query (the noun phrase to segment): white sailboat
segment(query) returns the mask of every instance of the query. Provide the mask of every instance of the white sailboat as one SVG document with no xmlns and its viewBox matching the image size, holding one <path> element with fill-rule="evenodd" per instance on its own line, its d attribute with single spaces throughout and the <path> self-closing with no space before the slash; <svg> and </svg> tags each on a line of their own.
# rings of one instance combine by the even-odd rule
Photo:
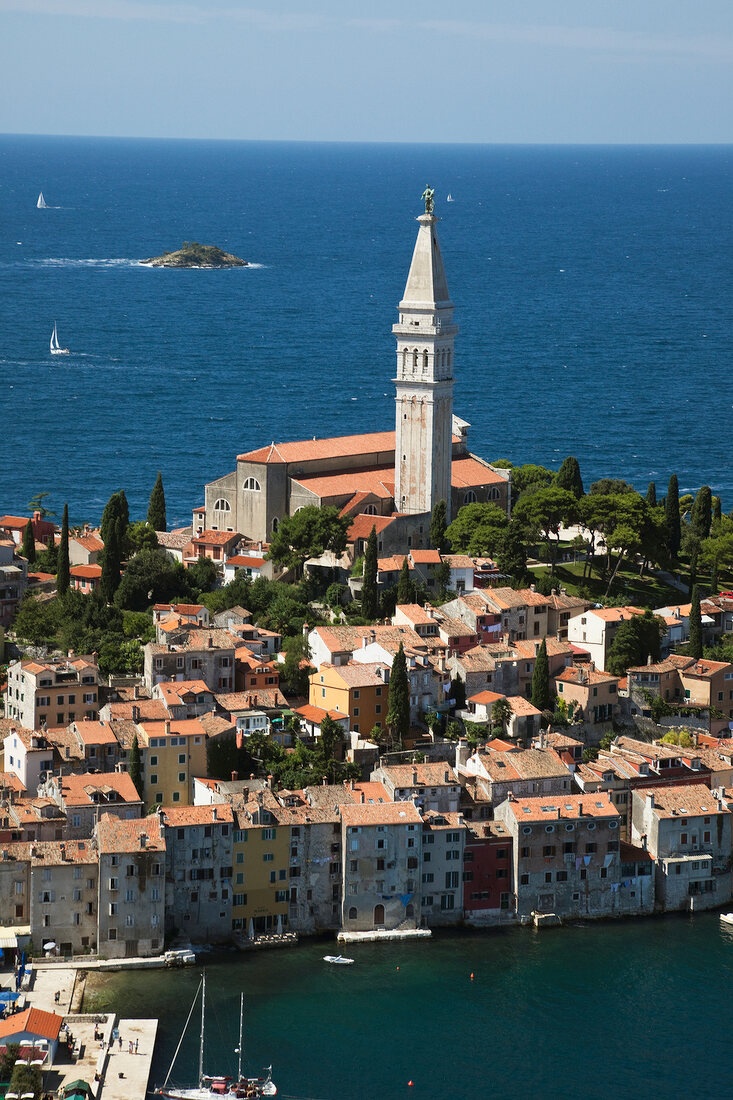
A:
<svg viewBox="0 0 733 1100">
<path fill-rule="evenodd" d="M 446 202 L 451 202 L 451 203 L 455 201 L 450 193 L 447 196 Z"/>
<path fill-rule="evenodd" d="M 52 355 L 70 355 L 69 349 L 60 346 L 57 334 L 57 326 L 55 321 L 50 341 L 50 351 Z"/>
<path fill-rule="evenodd" d="M 37 204 L 37 209 L 47 209 L 49 208 L 45 200 L 42 192 L 40 192 L 38 197 Z"/>
<path fill-rule="evenodd" d="M 258 1078 L 242 1077 L 243 1028 L 243 993 L 240 997 L 240 1015 L 239 1042 L 236 1052 L 238 1056 L 238 1070 L 236 1080 L 229 1076 L 213 1076 L 204 1074 L 205 993 L 205 984 L 206 980 L 204 972 L 165 1081 L 163 1085 L 155 1090 L 154 1095 L 172 1100 L 215 1100 L 239 1098 L 250 1098 L 271 1097 L 277 1095 L 277 1088 L 271 1078 L 272 1067 L 267 1068 L 265 1076 Z M 201 991 L 201 1023 L 199 1053 L 198 1086 L 188 1087 L 175 1087 L 168 1084 L 178 1054 L 195 1006 L 199 991 Z"/>
</svg>

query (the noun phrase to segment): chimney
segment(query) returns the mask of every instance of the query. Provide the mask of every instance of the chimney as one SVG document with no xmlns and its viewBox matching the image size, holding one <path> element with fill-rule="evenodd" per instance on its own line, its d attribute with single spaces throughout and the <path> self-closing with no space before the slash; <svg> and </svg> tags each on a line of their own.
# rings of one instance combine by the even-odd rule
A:
<svg viewBox="0 0 733 1100">
<path fill-rule="evenodd" d="M 581 801 L 578 805 L 578 816 L 582 817 L 584 812 L 583 808 L 583 804 Z"/>
<path fill-rule="evenodd" d="M 310 628 L 308 623 L 304 622 L 302 629 L 302 633 L 303 637 L 307 638 Z"/>
<path fill-rule="evenodd" d="M 238 772 L 236 771 L 232 771 L 231 774 L 231 781 L 233 782 L 237 782 L 238 780 Z"/>
<path fill-rule="evenodd" d="M 369 633 L 369 636 L 370 644 L 374 644 L 376 640 L 376 631 L 372 628 Z"/>
<path fill-rule="evenodd" d="M 164 725 L 164 731 L 166 735 L 169 735 L 171 731 L 171 725 L 170 720 L 166 719 Z"/>
<path fill-rule="evenodd" d="M 647 808 L 652 809 L 655 807 L 655 798 L 653 792 L 648 792 L 646 798 L 646 802 Z"/>
<path fill-rule="evenodd" d="M 365 803 L 365 795 L 362 789 L 359 793 L 360 795 L 360 803 L 363 804 Z"/>
<path fill-rule="evenodd" d="M 552 588 L 551 591 L 551 596 L 553 596 L 553 597 L 557 595 L 557 590 L 556 588 Z"/>
<path fill-rule="evenodd" d="M 451 782 L 450 777 L 450 773 L 448 769 L 446 769 L 444 773 L 444 779 L 445 783 L 449 783 Z"/>
<path fill-rule="evenodd" d="M 418 774 L 416 769 L 413 765 L 412 772 L 412 785 L 416 785 L 418 782 Z"/>
<path fill-rule="evenodd" d="M 507 793 L 507 801 L 512 802 L 515 800 L 514 797 L 512 790 L 510 788 Z"/>
<path fill-rule="evenodd" d="M 135 685 L 133 689 L 133 698 L 136 700 L 140 698 L 139 690 L 139 685 Z"/>
<path fill-rule="evenodd" d="M 147 846 L 147 842 L 148 838 L 146 833 L 141 833 L 139 838 L 140 844 L 140 849 L 145 849 Z"/>
<path fill-rule="evenodd" d="M 530 583 L 530 591 L 534 593 L 535 591 L 536 593 L 536 586 L 533 582 L 531 585 Z"/>
<path fill-rule="evenodd" d="M 208 640 L 207 642 L 208 648 L 213 648 L 213 640 L 212 635 L 208 635 Z"/>
<path fill-rule="evenodd" d="M 350 781 L 350 787 L 351 791 L 354 791 L 355 787 L 355 782 L 353 778 Z"/>
<path fill-rule="evenodd" d="M 272 774 L 268 774 L 267 779 L 267 785 L 270 790 L 274 789 L 273 788 L 273 776 Z"/>
<path fill-rule="evenodd" d="M 139 722 L 140 716 L 140 707 L 133 705 L 131 709 L 131 717 L 133 722 L 135 723 Z"/>
<path fill-rule="evenodd" d="M 559 806 L 557 809 L 557 819 L 560 820 L 561 818 L 561 810 Z"/>
<path fill-rule="evenodd" d="M 367 639 L 368 637 L 366 633 L 362 638 L 362 648 L 366 648 L 368 644 L 368 640 Z"/>
<path fill-rule="evenodd" d="M 217 807 L 213 805 L 212 810 L 212 820 L 217 822 L 218 818 Z"/>
<path fill-rule="evenodd" d="M 74 657 L 75 653 L 74 649 L 69 649 L 67 653 L 68 658 L 70 659 Z"/>
<path fill-rule="evenodd" d="M 324 786 L 328 785 L 328 781 L 327 776 L 323 776 L 322 779 L 322 786 Z"/>
<path fill-rule="evenodd" d="M 647 658 L 647 664 L 648 666 L 652 665 L 653 662 L 651 653 L 650 653 Z"/>
</svg>

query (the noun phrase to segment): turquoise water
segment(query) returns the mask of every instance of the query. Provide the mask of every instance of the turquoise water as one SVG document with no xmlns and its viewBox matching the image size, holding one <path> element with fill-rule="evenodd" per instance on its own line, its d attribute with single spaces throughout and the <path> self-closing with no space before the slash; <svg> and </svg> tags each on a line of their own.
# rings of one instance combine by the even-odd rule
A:
<svg viewBox="0 0 733 1100">
<path fill-rule="evenodd" d="M 644 491 L 653 477 L 663 493 L 671 472 L 678 473 L 681 492 L 709 482 L 733 508 L 733 475 L 724 423 L 732 409 L 733 147 L 662 147 L 421 146 L 121 140 L 0 136 L 0 366 L 6 431 L 0 433 L 1 511 L 19 512 L 37 491 L 50 490 L 49 506 L 60 514 L 67 499 L 72 521 L 97 520 L 109 495 L 124 486 L 136 518 L 145 509 L 158 467 L 163 470 L 170 522 L 188 522 L 206 482 L 231 470 L 234 456 L 269 441 L 379 430 L 394 427 L 394 323 L 414 244 L 421 194 L 428 181 L 435 188 L 441 245 L 460 332 L 456 347 L 455 412 L 472 423 L 470 445 L 485 458 L 558 465 L 568 451 L 578 456 L 586 483 L 601 476 L 623 476 Z M 220 245 L 262 266 L 226 271 L 150 270 L 137 261 L 178 246 L 185 239 Z M 53 361 L 47 346 L 54 320 L 71 357 Z M 41 189 L 52 210 L 34 206 Z"/>
<path fill-rule="evenodd" d="M 714 914 L 579 926 L 536 932 L 525 928 L 483 933 L 441 933 L 428 943 L 350 946 L 353 967 L 331 967 L 321 961 L 332 949 L 331 941 L 304 942 L 298 949 L 210 957 L 207 969 L 208 1031 L 207 1070 L 234 1070 L 240 988 L 246 993 L 246 1047 L 251 1071 L 271 1062 L 281 1096 L 330 1100 L 413 1100 L 540 1097 L 605 1100 L 629 1096 L 676 1096 L 706 1100 L 730 1095 L 733 1060 L 729 1031 L 731 983 L 733 979 L 733 935 Z M 104 989 L 123 1015 L 160 1015 L 162 1028 L 151 1082 L 159 1082 L 165 1075 L 198 982 L 198 971 L 123 974 L 105 981 Z M 181 1081 L 195 1078 L 198 1053 L 198 1027 L 195 1021 L 173 1076 Z"/>
</svg>

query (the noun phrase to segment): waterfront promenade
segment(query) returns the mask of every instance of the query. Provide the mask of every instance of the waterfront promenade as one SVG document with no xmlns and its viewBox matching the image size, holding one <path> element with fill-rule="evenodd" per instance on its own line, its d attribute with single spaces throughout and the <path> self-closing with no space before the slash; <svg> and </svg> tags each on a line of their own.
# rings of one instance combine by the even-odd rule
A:
<svg viewBox="0 0 733 1100">
<path fill-rule="evenodd" d="M 85 973 L 73 967 L 41 965 L 35 971 L 31 989 L 24 992 L 26 1007 L 33 1007 L 64 1016 L 61 1040 L 71 1033 L 74 1047 L 70 1053 L 65 1042 L 61 1041 L 53 1066 L 44 1071 L 44 1088 L 47 1093 L 60 1096 L 65 1086 L 78 1079 L 86 1081 L 92 1088 L 95 1100 L 144 1100 L 148 1087 L 158 1027 L 158 1019 L 119 1018 L 113 1013 L 86 1014 L 76 1011 L 76 1006 L 81 1004 Z M 13 971 L 0 969 L 0 985 L 5 988 L 13 986 Z"/>
</svg>

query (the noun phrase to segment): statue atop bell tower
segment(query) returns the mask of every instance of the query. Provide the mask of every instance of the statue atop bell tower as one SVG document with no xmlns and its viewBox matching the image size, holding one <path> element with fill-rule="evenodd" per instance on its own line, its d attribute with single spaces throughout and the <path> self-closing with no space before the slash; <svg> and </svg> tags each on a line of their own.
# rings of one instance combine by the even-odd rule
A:
<svg viewBox="0 0 733 1100">
<path fill-rule="evenodd" d="M 435 504 L 444 498 L 450 520 L 451 490 L 453 372 L 454 338 L 459 329 L 452 321 L 454 307 L 450 298 L 436 230 L 437 217 L 434 213 L 434 191 L 428 186 L 422 196 L 426 212 L 417 218 L 419 229 L 403 298 L 398 307 L 400 320 L 392 327 L 397 341 L 395 481 L 395 509 L 401 513 L 417 514 L 431 512 Z"/>
</svg>

